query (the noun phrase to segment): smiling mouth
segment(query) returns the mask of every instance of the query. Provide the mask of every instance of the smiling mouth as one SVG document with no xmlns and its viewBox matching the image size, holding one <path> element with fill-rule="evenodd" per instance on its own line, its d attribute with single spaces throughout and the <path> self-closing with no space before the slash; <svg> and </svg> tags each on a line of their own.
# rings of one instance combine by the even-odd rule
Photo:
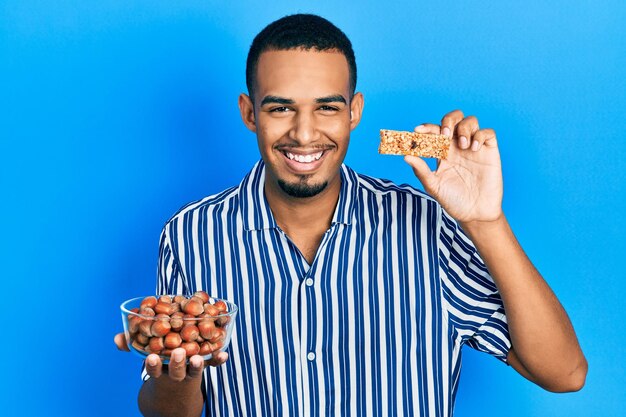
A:
<svg viewBox="0 0 626 417">
<path fill-rule="evenodd" d="M 283 151 L 284 155 L 291 160 L 301 163 L 309 163 L 320 160 L 323 155 L 325 151 L 320 151 L 315 153 L 305 154 L 291 153 L 293 152 Z"/>
<path fill-rule="evenodd" d="M 312 173 L 318 170 L 322 165 L 332 147 L 308 149 L 301 149 L 299 148 L 286 146 L 276 149 L 283 154 L 286 165 L 291 172 L 299 175 Z"/>
</svg>

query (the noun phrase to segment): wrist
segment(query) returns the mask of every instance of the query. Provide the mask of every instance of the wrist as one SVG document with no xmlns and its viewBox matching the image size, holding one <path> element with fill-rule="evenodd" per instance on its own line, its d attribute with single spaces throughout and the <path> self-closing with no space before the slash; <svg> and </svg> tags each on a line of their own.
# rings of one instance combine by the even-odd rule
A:
<svg viewBox="0 0 626 417">
<path fill-rule="evenodd" d="M 501 231 L 508 228 L 508 223 L 505 216 L 502 210 L 499 215 L 492 220 L 475 220 L 464 222 L 459 222 L 460 226 L 466 233 L 471 238 L 480 236 L 486 234 L 491 234 L 495 232 Z"/>
<path fill-rule="evenodd" d="M 145 381 L 140 390 L 138 400 L 138 405 L 142 414 L 146 416 L 164 416 L 162 415 L 175 416 L 200 415 L 204 404 L 201 382 L 202 378 L 187 379 L 182 381 L 173 381 L 166 373 L 157 378 L 151 378 Z"/>
</svg>

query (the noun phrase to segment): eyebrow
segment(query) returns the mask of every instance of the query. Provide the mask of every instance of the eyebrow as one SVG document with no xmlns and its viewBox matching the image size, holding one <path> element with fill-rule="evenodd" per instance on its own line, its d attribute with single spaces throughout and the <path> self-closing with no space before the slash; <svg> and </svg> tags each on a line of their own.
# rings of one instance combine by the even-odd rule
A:
<svg viewBox="0 0 626 417">
<path fill-rule="evenodd" d="M 344 104 L 346 104 L 346 100 L 342 95 L 336 94 L 338 95 L 332 95 L 324 97 L 319 98 L 315 99 L 316 103 L 329 103 L 340 102 Z"/>
<path fill-rule="evenodd" d="M 290 105 L 295 104 L 295 101 L 292 99 L 269 95 L 264 97 L 261 102 L 261 106 L 268 104 L 279 104 Z M 337 94 L 318 98 L 314 99 L 316 103 L 331 103 L 338 102 L 346 104 L 346 99 L 341 95 Z"/>
<path fill-rule="evenodd" d="M 276 96 L 273 96 L 269 95 L 271 96 L 266 96 L 262 99 L 261 104 L 261 106 L 271 103 L 278 104 L 295 104 L 294 100 L 280 97 Z"/>
</svg>

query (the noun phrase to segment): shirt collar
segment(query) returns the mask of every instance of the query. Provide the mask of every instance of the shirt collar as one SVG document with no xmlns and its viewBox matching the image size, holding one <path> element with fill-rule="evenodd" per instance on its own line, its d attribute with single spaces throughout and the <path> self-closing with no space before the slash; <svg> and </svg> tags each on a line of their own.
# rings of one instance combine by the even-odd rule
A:
<svg viewBox="0 0 626 417">
<path fill-rule="evenodd" d="M 241 204 L 241 211 L 243 219 L 243 224 L 246 231 L 277 228 L 277 224 L 272 213 L 264 193 L 265 175 L 265 165 L 263 161 L 259 160 L 248 174 L 244 178 L 239 187 L 239 192 Z M 341 178 L 341 186 L 339 198 L 333 217 L 332 224 L 336 223 L 350 225 L 352 221 L 355 205 L 357 200 L 359 185 L 357 174 L 351 169 L 342 163 L 340 170 Z"/>
</svg>

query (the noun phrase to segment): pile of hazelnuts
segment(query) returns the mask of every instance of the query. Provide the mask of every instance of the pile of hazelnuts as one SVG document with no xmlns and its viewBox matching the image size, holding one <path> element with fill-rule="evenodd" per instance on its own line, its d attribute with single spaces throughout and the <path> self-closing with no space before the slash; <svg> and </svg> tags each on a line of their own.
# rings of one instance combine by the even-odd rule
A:
<svg viewBox="0 0 626 417">
<path fill-rule="evenodd" d="M 181 347 L 185 349 L 187 358 L 197 354 L 205 356 L 221 349 L 224 345 L 226 334 L 226 326 L 230 321 L 226 303 L 220 299 L 213 304 L 209 303 L 210 296 L 205 291 L 198 291 L 188 298 L 182 295 L 171 296 L 165 295 L 159 297 L 151 296 L 146 297 L 142 300 L 139 308 L 133 308 L 128 316 L 128 328 L 131 346 L 140 352 L 148 354 L 153 353 L 163 356 L 169 357 L 174 349 Z"/>
</svg>

